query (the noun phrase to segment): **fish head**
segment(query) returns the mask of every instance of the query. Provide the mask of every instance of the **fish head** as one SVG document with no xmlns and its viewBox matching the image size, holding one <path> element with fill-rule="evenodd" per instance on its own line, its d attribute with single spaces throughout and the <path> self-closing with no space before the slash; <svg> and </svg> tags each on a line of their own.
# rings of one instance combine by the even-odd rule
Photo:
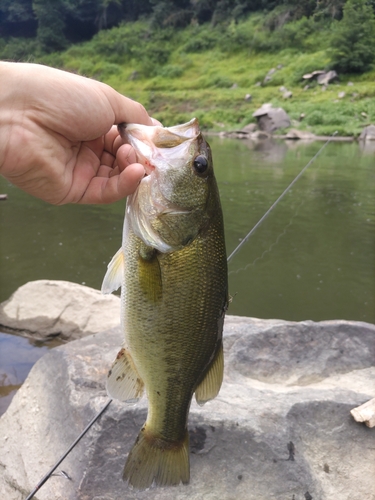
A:
<svg viewBox="0 0 375 500">
<path fill-rule="evenodd" d="M 135 193 L 128 198 L 127 213 L 133 230 L 146 244 L 164 252 L 171 252 L 184 246 L 194 239 L 208 220 L 207 204 L 214 179 L 211 150 L 208 144 L 200 133 L 198 120 L 194 119 L 187 123 L 169 128 L 131 124 L 119 126 L 121 137 L 134 148 L 139 162 L 144 166 L 146 174 Z"/>
</svg>

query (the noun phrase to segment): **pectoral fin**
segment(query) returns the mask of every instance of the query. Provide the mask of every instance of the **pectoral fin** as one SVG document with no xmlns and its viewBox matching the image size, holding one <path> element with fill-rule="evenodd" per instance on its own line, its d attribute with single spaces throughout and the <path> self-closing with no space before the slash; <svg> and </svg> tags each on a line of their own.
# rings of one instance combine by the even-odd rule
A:
<svg viewBox="0 0 375 500">
<path fill-rule="evenodd" d="M 204 404 L 208 401 L 215 398 L 219 392 L 223 379 L 224 363 L 223 346 L 222 342 L 209 369 L 202 382 L 200 383 L 195 392 L 195 397 L 198 404 L 202 406 Z"/>
<path fill-rule="evenodd" d="M 119 352 L 108 374 L 107 383 L 107 391 L 109 396 L 129 403 L 136 403 L 141 397 L 143 392 L 144 386 L 143 382 L 138 373 L 130 354 L 126 348 L 122 348 Z"/>
<path fill-rule="evenodd" d="M 146 298 L 153 303 L 160 301 L 162 297 L 162 281 L 160 264 L 157 258 L 157 251 L 153 248 L 142 244 L 139 251 L 138 270 L 138 278 L 140 287 L 144 294 L 145 298 Z"/>
<path fill-rule="evenodd" d="M 123 275 L 124 269 L 124 255 L 121 247 L 116 253 L 108 265 L 108 268 L 102 283 L 101 291 L 103 294 L 107 294 L 111 293 L 119 288 L 122 284 Z"/>
</svg>

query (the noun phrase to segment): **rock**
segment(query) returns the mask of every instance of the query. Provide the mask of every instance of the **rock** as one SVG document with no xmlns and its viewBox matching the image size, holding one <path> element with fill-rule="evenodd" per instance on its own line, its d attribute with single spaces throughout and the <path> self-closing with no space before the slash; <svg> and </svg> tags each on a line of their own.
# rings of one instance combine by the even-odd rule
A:
<svg viewBox="0 0 375 500">
<path fill-rule="evenodd" d="M 304 91 L 308 90 L 310 87 L 309 85 L 305 85 L 303 88 Z"/>
<path fill-rule="evenodd" d="M 249 124 L 244 127 L 243 127 L 241 131 L 245 133 L 250 134 L 254 132 L 257 128 L 257 125 L 254 123 L 249 123 Z"/>
<path fill-rule="evenodd" d="M 271 103 L 265 103 L 257 110 L 253 113 L 253 117 L 257 117 L 258 126 L 260 130 L 270 133 L 280 128 L 286 128 L 290 126 L 291 122 L 289 117 L 283 108 L 273 108 Z"/>
<path fill-rule="evenodd" d="M 324 70 L 316 70 L 311 73 L 304 74 L 302 78 L 306 80 L 317 78 L 319 76 L 326 73 L 325 72 Z"/>
<path fill-rule="evenodd" d="M 115 401 L 62 463 L 61 468 L 71 477 L 70 481 L 61 476 L 52 476 L 37 494 L 38 500 L 96 500 L 103 499 L 207 500 L 326 499 L 355 500 L 374 499 L 375 450 L 373 444 L 373 430 L 351 418 L 350 411 L 374 396 L 375 325 L 352 321 L 292 322 L 227 316 L 224 329 L 225 371 L 224 382 L 219 397 L 202 407 L 192 404 L 189 422 L 191 449 L 191 481 L 189 485 L 138 492 L 130 489 L 120 480 L 126 457 L 146 416 L 146 401 L 132 407 Z M 108 400 L 103 386 L 107 371 L 123 340 L 118 328 L 87 337 L 52 350 L 37 363 L 0 422 L 0 497 L 9 500 L 23 500 Z"/>
<path fill-rule="evenodd" d="M 260 108 L 253 113 L 253 117 L 258 117 L 263 116 L 263 115 L 268 113 L 271 109 L 273 109 L 272 103 L 264 103 Z"/>
<path fill-rule="evenodd" d="M 353 86 L 355 84 L 353 82 L 349 81 L 348 81 L 347 85 L 349 86 Z"/>
<path fill-rule="evenodd" d="M 259 130 L 255 130 L 250 136 L 250 139 L 254 141 L 262 141 L 267 140 L 271 138 L 271 134 L 268 133 L 264 131 Z"/>
<path fill-rule="evenodd" d="M 318 84 L 323 85 L 327 85 L 337 78 L 339 76 L 338 75 L 335 70 L 331 70 L 323 74 L 321 74 L 317 76 L 317 80 Z"/>
<path fill-rule="evenodd" d="M 238 88 L 238 84 L 236 83 L 235 83 L 229 88 L 233 89 L 237 89 Z"/>
<path fill-rule="evenodd" d="M 300 129 L 291 129 L 287 132 L 286 137 L 286 139 L 291 139 L 296 140 L 294 139 L 309 140 L 315 140 L 316 138 L 315 134 L 312 133 L 308 131 L 298 130 Z"/>
<path fill-rule="evenodd" d="M 337 71 L 331 70 L 327 72 L 323 70 L 316 70 L 311 73 L 305 74 L 302 78 L 306 80 L 311 80 L 316 79 L 318 83 L 319 84 L 324 85 L 328 85 L 332 81 L 338 77 Z"/>
<path fill-rule="evenodd" d="M 363 422 L 369 427 L 375 427 L 375 397 L 369 401 L 358 407 L 351 410 L 351 413 L 354 419 L 358 422 Z"/>
<path fill-rule="evenodd" d="M 367 141 L 371 140 L 375 140 L 375 125 L 371 124 L 371 125 L 366 126 L 362 131 L 359 137 L 359 140 Z"/>
<path fill-rule="evenodd" d="M 305 113 L 301 113 L 299 119 L 299 121 L 302 121 L 305 117 L 306 116 Z"/>
<path fill-rule="evenodd" d="M 283 93 L 283 97 L 284 99 L 288 99 L 292 97 L 293 95 L 292 91 L 287 91 Z"/>
<path fill-rule="evenodd" d="M 254 86 L 258 87 L 261 86 L 261 82 L 259 81 L 257 82 L 256 82 Z"/>
<path fill-rule="evenodd" d="M 250 94 L 246 94 L 244 98 L 244 99 L 246 102 L 250 102 L 252 99 L 252 95 Z"/>
<path fill-rule="evenodd" d="M 345 97 L 346 93 L 343 91 L 342 91 L 338 93 L 338 97 L 341 99 Z"/>
<path fill-rule="evenodd" d="M 281 86 L 280 88 L 279 86 L 279 91 L 282 92 L 282 93 L 287 91 L 287 88 L 285 86 Z"/>
<path fill-rule="evenodd" d="M 226 137 L 238 139 L 248 140 L 248 139 L 256 141 L 260 139 L 269 138 L 269 134 L 257 130 L 257 125 L 254 123 L 250 123 L 240 130 L 227 131 L 220 133 L 221 137 Z"/>
<path fill-rule="evenodd" d="M 72 340 L 117 326 L 120 320 L 120 299 L 114 295 L 102 295 L 100 291 L 88 287 L 64 281 L 40 280 L 27 283 L 21 287 L 6 301 L 0 304 L 0 325 L 10 329 L 18 330 L 21 335 L 28 336 L 38 339 L 58 336 L 66 340 Z"/>
</svg>

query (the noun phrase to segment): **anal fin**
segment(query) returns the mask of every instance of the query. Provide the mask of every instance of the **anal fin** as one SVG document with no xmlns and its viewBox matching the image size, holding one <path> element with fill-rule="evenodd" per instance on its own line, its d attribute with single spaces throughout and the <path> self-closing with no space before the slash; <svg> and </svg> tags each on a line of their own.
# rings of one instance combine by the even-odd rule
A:
<svg viewBox="0 0 375 500">
<path fill-rule="evenodd" d="M 107 383 L 107 391 L 109 396 L 129 403 L 136 403 L 141 397 L 143 393 L 144 384 L 137 371 L 130 354 L 126 348 L 122 348 L 119 352 L 108 374 Z"/>
<path fill-rule="evenodd" d="M 195 392 L 195 397 L 198 404 L 202 406 L 204 404 L 208 401 L 215 398 L 219 392 L 223 380 L 224 364 L 223 345 L 222 342 L 204 378 L 197 388 Z"/>
</svg>

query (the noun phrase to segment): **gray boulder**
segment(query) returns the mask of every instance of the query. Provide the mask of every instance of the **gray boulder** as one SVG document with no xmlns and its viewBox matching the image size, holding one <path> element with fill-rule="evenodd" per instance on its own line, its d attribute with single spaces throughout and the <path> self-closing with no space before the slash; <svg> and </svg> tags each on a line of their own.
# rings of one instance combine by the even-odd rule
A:
<svg viewBox="0 0 375 500">
<path fill-rule="evenodd" d="M 373 430 L 354 420 L 349 411 L 374 397 L 375 325 L 346 321 L 303 322 L 299 323 L 228 316 L 225 323 L 224 338 L 226 364 L 224 382 L 219 396 L 202 408 L 193 403 L 189 419 L 191 450 L 191 480 L 189 485 L 138 492 L 130 489 L 121 480 L 122 469 L 128 453 L 146 416 L 146 400 L 130 407 L 115 400 L 60 466 L 71 479 L 57 475 L 50 478 L 37 494 L 37 500 L 118 500 L 123 499 L 204 500 L 303 500 L 307 498 L 317 500 L 374 500 L 375 452 Z M 104 388 L 107 371 L 122 342 L 122 334 L 117 329 L 93 335 L 54 349 L 38 361 L 7 411 L 0 420 L 0 499 L 23 500 L 108 400 Z"/>
<path fill-rule="evenodd" d="M 323 70 L 316 70 L 310 73 L 304 74 L 302 78 L 305 80 L 311 80 L 317 78 L 317 77 L 325 74 L 326 72 Z"/>
<path fill-rule="evenodd" d="M 327 86 L 330 83 L 334 80 L 338 78 L 338 75 L 336 71 L 332 70 L 331 70 L 327 72 L 319 75 L 317 76 L 317 80 L 318 84 Z"/>
<path fill-rule="evenodd" d="M 359 140 L 367 141 L 371 140 L 375 140 L 375 125 L 371 124 L 371 125 L 366 126 L 362 131 L 359 137 Z"/>
<path fill-rule="evenodd" d="M 283 108 L 273 108 L 272 103 L 265 103 L 257 110 L 253 113 L 253 117 L 257 117 L 257 122 L 259 129 L 268 133 L 271 133 L 280 128 L 286 128 L 291 126 L 291 122 L 289 117 Z"/>
<path fill-rule="evenodd" d="M 0 304 L 0 325 L 16 330 L 22 335 L 38 339 L 49 337 L 59 337 L 65 340 L 73 340 L 84 336 L 103 331 L 118 325 L 120 316 L 120 298 L 114 295 L 103 295 L 100 291 L 74 283 L 63 281 L 40 280 L 29 282 L 22 286 L 6 301 Z"/>
<path fill-rule="evenodd" d="M 305 80 L 312 80 L 316 79 L 318 83 L 318 84 L 326 86 L 334 80 L 338 78 L 338 75 L 336 71 L 332 70 L 328 71 L 320 70 L 316 70 L 311 73 L 304 74 L 302 78 Z"/>
</svg>

